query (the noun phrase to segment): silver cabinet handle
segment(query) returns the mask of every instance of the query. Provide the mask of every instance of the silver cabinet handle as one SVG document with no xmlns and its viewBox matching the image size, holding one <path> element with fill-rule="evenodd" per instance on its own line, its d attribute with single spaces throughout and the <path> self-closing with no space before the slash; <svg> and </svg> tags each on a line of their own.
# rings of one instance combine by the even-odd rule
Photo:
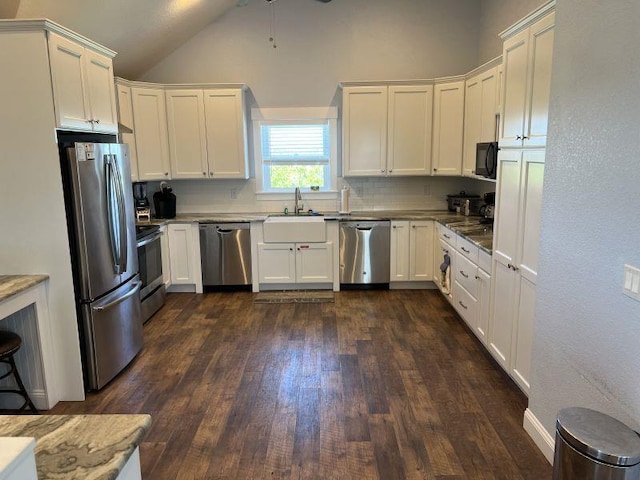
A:
<svg viewBox="0 0 640 480">
<path fill-rule="evenodd" d="M 202 172 L 203 176 L 206 176 L 206 172 L 202 171 L 204 172 Z"/>
<path fill-rule="evenodd" d="M 467 274 L 462 270 L 459 271 L 459 272 L 463 277 L 468 279 L 469 278 L 468 274 Z"/>
<path fill-rule="evenodd" d="M 475 277 L 476 280 L 480 280 L 480 278 L 477 274 Z"/>
<path fill-rule="evenodd" d="M 466 253 L 468 253 L 466 254 L 470 253 L 470 250 L 468 250 L 464 247 L 461 247 L 461 250 Z"/>
<path fill-rule="evenodd" d="M 445 234 L 442 235 L 447 239 L 450 239 L 451 237 L 445 233 Z"/>
<path fill-rule="evenodd" d="M 209 172 L 210 176 L 213 176 L 214 175 L 213 172 Z"/>
<path fill-rule="evenodd" d="M 96 124 L 100 124 L 100 120 L 99 119 L 95 119 L 94 121 Z"/>
<path fill-rule="evenodd" d="M 461 301 L 457 302 L 466 310 L 469 308 Z"/>
</svg>

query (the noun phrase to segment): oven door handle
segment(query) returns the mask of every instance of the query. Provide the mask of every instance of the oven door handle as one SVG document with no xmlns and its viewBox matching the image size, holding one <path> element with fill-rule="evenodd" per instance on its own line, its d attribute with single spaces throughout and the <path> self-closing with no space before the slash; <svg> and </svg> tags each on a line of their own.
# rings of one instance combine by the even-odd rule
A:
<svg viewBox="0 0 640 480">
<path fill-rule="evenodd" d="M 148 237 L 146 237 L 137 242 L 137 247 L 139 248 L 147 245 L 160 238 L 162 234 L 163 233 L 159 232 Z"/>
</svg>

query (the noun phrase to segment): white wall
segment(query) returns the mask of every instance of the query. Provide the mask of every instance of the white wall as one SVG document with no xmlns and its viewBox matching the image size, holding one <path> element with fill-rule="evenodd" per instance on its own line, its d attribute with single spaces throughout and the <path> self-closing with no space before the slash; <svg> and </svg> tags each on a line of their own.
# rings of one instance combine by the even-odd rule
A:
<svg viewBox="0 0 640 480">
<path fill-rule="evenodd" d="M 414 177 L 396 178 L 374 177 L 370 178 L 339 178 L 338 189 L 345 185 L 350 186 L 350 210 L 359 211 L 390 209 L 394 210 L 413 209 L 437 210 L 447 208 L 446 195 L 458 193 L 460 190 L 479 195 L 489 191 L 495 191 L 495 184 L 487 181 L 454 177 Z M 291 212 L 293 211 L 293 194 L 274 200 L 260 200 L 255 197 L 255 179 L 248 180 L 174 180 L 169 182 L 176 196 L 176 208 L 178 213 L 245 212 L 282 212 L 286 204 Z M 314 199 L 311 193 L 303 194 L 304 208 L 318 210 L 322 212 L 339 210 L 339 199 L 321 200 Z M 153 182 L 148 185 L 149 196 L 159 189 L 159 183 Z M 232 198 L 232 190 L 237 198 Z"/>
<path fill-rule="evenodd" d="M 271 6 L 263 0 L 251 0 L 248 6 L 231 10 L 138 79 L 163 83 L 196 82 L 243 82 L 249 85 L 259 105 L 263 107 L 286 106 L 321 106 L 332 104 L 339 81 L 431 78 L 465 73 L 477 65 L 477 38 L 480 9 L 478 1 L 460 0 L 337 0 L 328 4 L 310 0 L 279 0 Z M 274 49 L 269 41 L 271 8 L 275 8 L 276 20 L 275 38 L 278 46 Z"/>
<path fill-rule="evenodd" d="M 556 411 L 566 406 L 586 406 L 612 415 L 638 431 L 640 424 L 640 302 L 622 295 L 623 265 L 627 263 L 640 268 L 640 96 L 637 89 L 640 82 L 640 4 L 637 0 L 617 0 L 614 5 L 596 0 L 558 0 L 557 8 L 547 164 L 545 178 L 532 378 L 529 408 L 553 436 Z"/>
<path fill-rule="evenodd" d="M 79 343 L 67 229 L 59 160 L 55 134 L 55 122 L 48 56 L 44 31 L 26 33 L 3 33 L 0 37 L 0 65 L 4 66 L 0 82 L 0 148 L 0 274 L 49 274 L 49 305 L 54 349 L 57 361 L 56 368 L 59 379 L 57 389 L 63 400 L 84 400 Z"/>
<path fill-rule="evenodd" d="M 545 0 L 481 0 L 481 13 L 479 18 L 480 28 L 478 39 L 478 63 L 482 64 L 502 54 L 502 42 L 498 36 L 498 34 L 530 13 L 546 2 Z"/>
</svg>

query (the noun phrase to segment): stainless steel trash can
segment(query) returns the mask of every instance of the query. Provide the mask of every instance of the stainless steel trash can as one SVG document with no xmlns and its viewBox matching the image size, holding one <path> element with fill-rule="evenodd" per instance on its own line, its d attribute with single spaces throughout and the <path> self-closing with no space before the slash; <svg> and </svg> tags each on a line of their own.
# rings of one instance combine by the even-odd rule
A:
<svg viewBox="0 0 640 480">
<path fill-rule="evenodd" d="M 619 421 L 607 415 L 587 408 L 577 407 L 561 409 L 557 416 L 553 480 L 640 480 L 640 435 Z"/>
</svg>

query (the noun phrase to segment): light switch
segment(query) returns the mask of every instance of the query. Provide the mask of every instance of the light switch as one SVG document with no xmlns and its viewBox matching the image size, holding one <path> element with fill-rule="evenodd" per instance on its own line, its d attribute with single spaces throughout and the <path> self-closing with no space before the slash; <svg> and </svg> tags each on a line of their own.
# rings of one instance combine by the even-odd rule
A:
<svg viewBox="0 0 640 480">
<path fill-rule="evenodd" d="M 624 272 L 623 293 L 628 296 L 635 299 L 640 301 L 640 269 L 634 267 L 629 265 L 624 265 Z"/>
</svg>

